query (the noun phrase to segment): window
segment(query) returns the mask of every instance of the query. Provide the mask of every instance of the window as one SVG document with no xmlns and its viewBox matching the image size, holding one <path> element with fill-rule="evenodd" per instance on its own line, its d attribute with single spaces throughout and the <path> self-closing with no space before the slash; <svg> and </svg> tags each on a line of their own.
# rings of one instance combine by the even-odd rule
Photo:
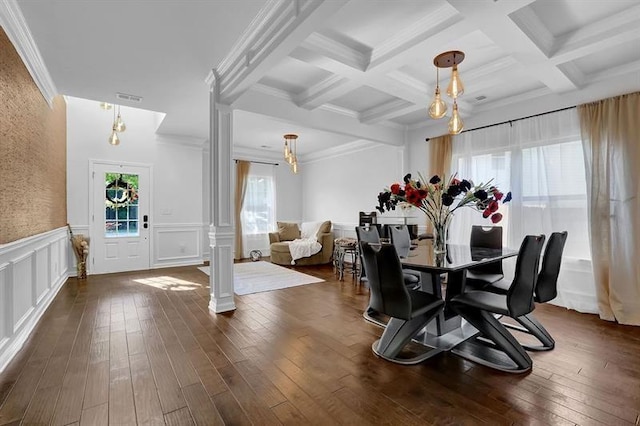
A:
<svg viewBox="0 0 640 426">
<path fill-rule="evenodd" d="M 244 252 L 243 256 L 248 257 L 249 251 L 257 249 L 265 253 L 269 246 L 268 233 L 275 230 L 275 189 L 274 166 L 256 163 L 252 163 L 249 172 L 245 196 L 241 214 Z"/>
<path fill-rule="evenodd" d="M 134 174 L 105 173 L 105 237 L 109 238 L 126 237 L 135 237 L 139 236 L 138 201 L 138 175 Z"/>
</svg>

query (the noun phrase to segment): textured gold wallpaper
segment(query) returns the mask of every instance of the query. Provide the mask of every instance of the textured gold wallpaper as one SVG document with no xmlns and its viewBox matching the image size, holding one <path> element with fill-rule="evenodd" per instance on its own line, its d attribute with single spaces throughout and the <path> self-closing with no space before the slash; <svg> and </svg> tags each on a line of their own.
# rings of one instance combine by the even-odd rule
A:
<svg viewBox="0 0 640 426">
<path fill-rule="evenodd" d="M 48 105 L 3 29 L 0 27 L 0 245 L 61 227 L 67 223 L 66 198 L 66 103 L 61 96 L 55 97 L 53 110 Z"/>
</svg>

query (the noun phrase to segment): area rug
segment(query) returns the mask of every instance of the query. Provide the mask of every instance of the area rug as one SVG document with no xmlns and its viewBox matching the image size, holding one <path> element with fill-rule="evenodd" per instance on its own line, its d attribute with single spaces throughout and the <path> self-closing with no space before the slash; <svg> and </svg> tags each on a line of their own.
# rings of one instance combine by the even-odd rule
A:
<svg viewBox="0 0 640 426">
<path fill-rule="evenodd" d="M 264 261 L 259 261 L 234 264 L 234 292 L 238 295 L 243 295 L 274 290 L 315 283 L 324 282 L 324 280 L 313 276 L 302 273 Z M 208 275 L 210 272 L 209 267 L 200 267 L 197 268 Z"/>
</svg>

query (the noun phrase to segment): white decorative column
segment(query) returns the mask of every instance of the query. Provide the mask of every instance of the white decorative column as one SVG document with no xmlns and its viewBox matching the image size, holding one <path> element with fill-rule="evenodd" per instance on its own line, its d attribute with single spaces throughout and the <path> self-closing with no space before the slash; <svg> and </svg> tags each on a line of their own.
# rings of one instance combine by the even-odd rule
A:
<svg viewBox="0 0 640 426">
<path fill-rule="evenodd" d="M 211 202 L 211 221 L 209 233 L 210 247 L 210 296 L 209 310 L 215 313 L 235 310 L 233 266 L 234 258 L 234 224 L 232 186 L 232 128 L 233 112 L 230 107 L 219 103 L 219 79 L 214 69 L 207 80 L 210 86 L 210 126 Z"/>
</svg>

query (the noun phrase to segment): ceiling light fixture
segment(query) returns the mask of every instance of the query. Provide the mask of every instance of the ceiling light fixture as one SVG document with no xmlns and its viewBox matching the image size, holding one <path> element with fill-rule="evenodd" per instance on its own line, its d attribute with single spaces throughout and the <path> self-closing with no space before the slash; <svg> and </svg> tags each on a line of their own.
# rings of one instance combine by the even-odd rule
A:
<svg viewBox="0 0 640 426">
<path fill-rule="evenodd" d="M 298 173 L 297 150 L 297 143 L 298 135 L 294 134 L 285 134 L 284 137 L 285 141 L 284 148 L 284 157 L 287 162 L 291 167 L 292 173 L 297 174 Z"/>
<path fill-rule="evenodd" d="M 458 134 L 463 130 L 464 124 L 458 111 L 457 98 L 464 93 L 464 86 L 460 78 L 457 66 L 464 60 L 465 54 L 461 51 L 447 51 L 436 56 L 433 61 L 437 72 L 437 78 L 435 94 L 434 98 L 429 108 L 429 115 L 431 118 L 438 119 L 445 116 L 447 107 L 445 102 L 441 98 L 439 84 L 439 68 L 452 68 L 452 75 L 447 90 L 447 95 L 453 99 L 452 115 L 448 125 L 448 130 L 450 134 Z"/>
<path fill-rule="evenodd" d="M 113 108 L 113 116 L 112 131 L 108 139 L 108 143 L 111 145 L 116 146 L 120 144 L 120 140 L 118 134 L 126 130 L 126 125 L 122 119 L 120 111 L 120 107 L 118 104 L 117 118 L 116 115 L 116 110 L 113 105 L 105 102 L 101 102 L 100 107 L 105 110 L 109 110 Z"/>
</svg>

